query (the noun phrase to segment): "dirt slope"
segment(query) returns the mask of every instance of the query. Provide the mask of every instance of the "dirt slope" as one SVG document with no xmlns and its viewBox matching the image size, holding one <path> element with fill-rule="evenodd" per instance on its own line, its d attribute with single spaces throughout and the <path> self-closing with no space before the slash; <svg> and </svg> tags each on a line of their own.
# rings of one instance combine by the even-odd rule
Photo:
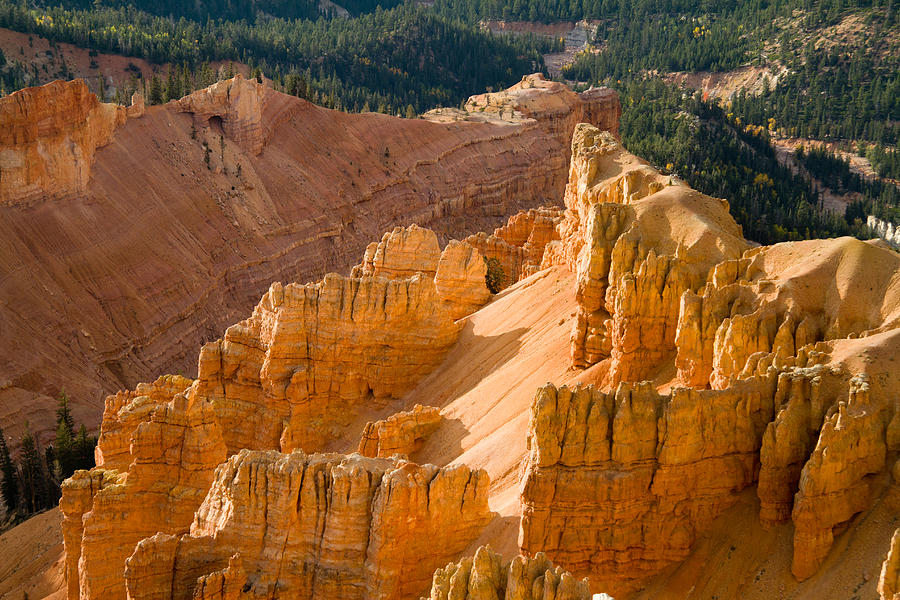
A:
<svg viewBox="0 0 900 600">
<path fill-rule="evenodd" d="M 65 388 L 72 399 L 76 419 L 96 428 L 104 395 L 165 372 L 194 374 L 197 348 L 244 315 L 273 280 L 308 281 L 333 270 L 344 272 L 358 260 L 365 245 L 396 225 L 416 223 L 433 228 L 443 240 L 493 228 L 514 211 L 558 200 L 565 183 L 568 140 L 578 114 L 563 115 L 559 101 L 552 101 L 552 128 L 541 124 L 539 110 L 512 122 L 492 117 L 469 123 L 464 113 L 447 122 L 336 112 L 243 81 L 243 100 L 198 92 L 198 104 L 153 106 L 116 129 L 110 142 L 96 151 L 86 187 L 79 193 L 25 200 L 0 198 L 0 305 L 0 335 L 18 342 L 0 347 L 0 424 L 16 445 L 26 419 L 38 430 L 51 427 L 56 395 Z M 547 97 L 563 94 L 571 102 L 578 97 L 557 84 L 549 84 Z"/>
</svg>

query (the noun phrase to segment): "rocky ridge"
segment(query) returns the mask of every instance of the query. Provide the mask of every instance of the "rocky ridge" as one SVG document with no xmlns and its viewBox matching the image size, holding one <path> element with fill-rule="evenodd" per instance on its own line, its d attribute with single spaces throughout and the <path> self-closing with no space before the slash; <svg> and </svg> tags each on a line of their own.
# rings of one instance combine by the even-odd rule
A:
<svg viewBox="0 0 900 600">
<path fill-rule="evenodd" d="M 315 280 L 334 270 L 343 272 L 357 261 L 367 243 L 398 225 L 414 224 L 433 229 L 441 243 L 500 225 L 511 213 L 557 200 L 564 186 L 569 142 L 576 121 L 610 110 L 604 121 L 614 123 L 618 108 L 613 94 L 595 100 L 549 82 L 529 92 L 530 113 L 508 120 L 495 115 L 461 113 L 417 119 L 334 112 L 277 92 L 251 79 L 236 77 L 166 105 L 145 107 L 137 97 L 131 109 L 98 103 L 81 81 L 25 89 L 0 100 L 0 112 L 11 125 L 0 139 L 4 175 L 0 195 L 0 237 L 6 241 L 0 275 L 0 298 L 19 309 L 0 312 L 0 331 L 21 344 L 0 349 L 0 423 L 16 448 L 25 420 L 44 438 L 50 434 L 56 397 L 64 389 L 71 398 L 76 422 L 97 423 L 105 395 L 170 372 L 196 377 L 196 344 L 217 338 L 226 327 L 246 316 L 272 281 Z"/>
<path fill-rule="evenodd" d="M 259 582 L 254 589 L 264 597 L 271 585 L 311 598 L 326 592 L 336 598 L 392 597 L 424 585 L 434 569 L 463 549 L 486 522 L 487 476 L 461 468 L 446 470 L 395 462 L 390 469 L 382 462 L 303 454 L 299 449 L 314 453 L 347 432 L 355 415 L 383 407 L 388 399 L 402 396 L 438 364 L 460 331 L 454 316 L 458 304 L 446 305 L 436 287 L 437 275 L 484 290 L 484 274 L 472 282 L 465 277 L 466 265 L 437 256 L 440 266 L 428 277 L 411 248 L 420 248 L 422 239 L 437 241 L 434 232 L 413 226 L 392 232 L 397 242 L 390 252 L 414 262 L 406 267 L 396 262 L 390 278 L 381 273 L 348 278 L 329 273 L 320 284 L 272 284 L 250 318 L 227 329 L 223 338 L 201 348 L 197 380 L 171 375 L 108 398 L 96 454 L 98 468 L 79 472 L 63 484 L 62 512 L 70 598 L 125 598 L 159 597 L 161 581 L 172 586 L 164 597 L 191 597 L 197 577 L 223 569 L 235 554 L 245 557 L 233 566 Z M 270 489 L 266 479 L 256 484 L 255 471 L 271 469 L 278 473 L 271 502 L 285 502 L 292 482 L 308 479 L 310 487 L 324 477 L 334 477 L 334 483 L 307 489 L 298 484 L 294 497 L 309 496 L 307 509 L 323 513 L 313 524 L 326 522 L 333 487 L 344 497 L 353 480 L 368 482 L 352 505 L 363 507 L 356 530 L 363 531 L 354 543 L 342 537 L 344 513 L 328 531 L 338 537 L 320 540 L 326 548 L 341 544 L 374 552 L 359 585 L 324 582 L 349 578 L 343 558 L 333 566 L 318 562 L 323 552 L 276 543 L 290 573 L 305 560 L 310 578 L 288 582 L 262 565 L 249 564 L 264 548 L 241 547 L 248 530 L 266 522 L 265 498 L 248 497 L 235 500 L 234 479 L 249 478 L 249 485 Z M 441 418 L 435 410 L 413 413 L 414 427 L 403 427 L 404 414 L 372 427 L 375 456 L 414 442 Z M 411 518 L 409 503 L 422 502 L 422 530 L 412 538 L 394 538 L 394 523 L 377 521 L 366 505 L 377 505 L 394 519 Z M 440 539 L 447 552 L 432 562 L 418 560 L 413 538 L 426 545 Z M 425 486 L 403 505 L 398 491 L 417 485 Z M 192 517 L 217 510 L 225 512 L 200 524 Z M 271 509 L 285 515 L 285 537 L 293 521 L 285 506 Z M 391 584 L 384 573 L 392 568 L 406 573 Z M 383 551 L 365 544 L 385 535 Z M 176 563 L 189 570 L 173 579 L 171 570 Z M 262 511 L 235 515 L 235 505 Z M 465 513 L 440 511 L 448 501 Z M 384 500 L 372 485 L 385 480 Z M 445 251 L 455 256 L 460 243 L 448 245 Z M 227 457 L 237 455 L 228 467 L 220 466 Z M 410 568 L 418 569 L 419 579 L 411 579 Z M 438 516 L 453 522 L 439 527 Z M 307 530 L 292 533 L 300 542 Z M 292 502 L 298 516 L 304 507 Z M 399 550 L 409 546 L 408 560 Z M 350 481 L 335 473 L 348 471 Z M 230 509 L 221 507 L 227 496 Z"/>
<path fill-rule="evenodd" d="M 492 235 L 512 248 L 534 248 L 528 269 L 516 271 L 517 281 L 480 311 L 459 300 L 483 295 L 483 262 L 477 243 L 450 241 L 440 253 L 439 236 L 420 227 L 395 229 L 370 246 L 349 279 L 333 274 L 316 284 L 273 284 L 252 315 L 201 351 L 197 380 L 171 376 L 109 398 L 98 456 L 111 461 L 66 482 L 62 504 L 71 598 L 112 597 L 269 597 L 282 588 L 302 598 L 317 592 L 338 598 L 417 597 L 431 584 L 431 597 L 491 598 L 586 597 L 587 588 L 623 598 L 665 578 L 751 494 L 757 503 L 748 533 L 791 521 L 791 550 L 779 565 L 795 587 L 816 579 L 846 544 L 837 542 L 896 486 L 891 474 L 900 448 L 899 372 L 893 364 L 900 341 L 900 258 L 882 245 L 844 238 L 755 247 L 743 238 L 724 201 L 699 194 L 624 151 L 612 135 L 586 124 L 575 129 L 565 211 L 523 211 Z M 494 375 L 532 377 L 524 365 L 556 382 L 540 386 L 529 405 L 502 393 Z M 572 307 L 533 319 L 542 345 L 561 346 L 562 367 L 551 352 L 525 346 L 533 333 L 518 326 L 527 317 L 505 310 L 516 305 L 530 319 L 545 305 Z M 517 549 L 524 557 L 508 563 L 482 544 L 502 544 L 507 558 L 514 529 L 518 529 Z M 882 566 L 881 594 L 894 594 L 894 550 Z M 335 447 L 364 450 L 370 457 L 321 452 Z M 423 561 L 434 543 L 443 552 L 436 563 Z M 875 581 L 864 574 L 856 590 L 874 591 Z M 421 466 L 399 457 L 378 458 L 386 454 L 414 454 Z M 842 583 L 824 597 L 836 598 L 847 589 Z"/>
<path fill-rule="evenodd" d="M 789 519 L 794 523 L 792 574 L 802 581 L 819 571 L 839 531 L 874 502 L 872 477 L 888 467 L 887 455 L 897 449 L 898 407 L 884 386 L 887 365 L 870 357 L 861 361 L 846 347 L 892 348 L 897 320 L 897 255 L 876 245 L 850 239 L 818 240 L 750 249 L 727 214 L 727 205 L 668 181 L 647 166 L 627 160 L 611 135 L 580 125 L 574 137 L 565 222 L 544 257 L 563 262 L 576 272 L 579 309 L 571 351 L 575 366 L 599 365 L 594 379 L 612 389 L 544 387 L 535 398 L 529 430 L 529 454 L 522 491 L 521 551 L 544 551 L 553 561 L 616 595 L 633 591 L 670 563 L 687 557 L 698 534 L 734 502 L 742 489 L 757 483 L 761 522 L 768 526 Z M 661 394 L 655 386 L 686 385 Z M 655 377 L 658 383 L 626 383 Z M 670 384 L 659 374 L 675 372 Z"/>
<path fill-rule="evenodd" d="M 56 197 L 82 192 L 88 181 L 96 150 L 110 141 L 116 129 L 124 124 L 128 117 L 140 117 L 143 113 L 143 100 L 137 93 L 130 108 L 99 102 L 81 79 L 68 82 L 56 81 L 40 87 L 25 89 L 9 95 L 0 105 L 0 122 L 5 124 L 0 136 L 0 167 L 4 175 L 0 184 L 0 204 L 28 204 L 43 196 Z"/>
<path fill-rule="evenodd" d="M 458 563 L 453 563 L 435 571 L 429 600 L 588 600 L 592 597 L 586 580 L 578 581 L 571 574 L 552 564 L 543 553 L 538 553 L 532 558 L 519 555 L 505 565 L 502 556 L 493 551 L 489 546 L 482 546 L 475 551 L 474 556 L 464 558 Z"/>
</svg>

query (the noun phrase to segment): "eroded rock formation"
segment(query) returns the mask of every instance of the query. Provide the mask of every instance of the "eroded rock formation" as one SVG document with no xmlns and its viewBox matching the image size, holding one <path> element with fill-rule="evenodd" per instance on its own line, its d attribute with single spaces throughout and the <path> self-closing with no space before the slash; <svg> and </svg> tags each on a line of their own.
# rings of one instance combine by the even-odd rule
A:
<svg viewBox="0 0 900 600">
<path fill-rule="evenodd" d="M 424 439 L 438 427 L 442 418 L 439 409 L 435 407 L 428 407 L 416 404 L 411 411 L 404 411 L 393 415 L 387 419 L 367 423 L 360 440 L 358 452 L 363 456 L 372 457 L 390 457 L 396 454 L 408 456 L 419 448 Z"/>
<path fill-rule="evenodd" d="M 426 586 L 434 569 L 464 549 L 490 518 L 487 505 L 488 483 L 486 473 L 461 466 L 443 469 L 400 461 L 337 455 L 307 455 L 300 451 L 288 454 L 242 451 L 216 469 L 216 478 L 187 535 L 178 538 L 160 534 L 142 541 L 128 560 L 125 578 L 131 600 L 217 597 L 216 581 L 235 588 L 240 581 L 245 598 L 270 598 L 274 595 L 302 599 L 412 598 Z"/>
<path fill-rule="evenodd" d="M 487 475 L 460 467 L 446 470 L 397 462 L 355 459 L 334 455 L 309 458 L 317 467 L 309 469 L 306 454 L 281 455 L 272 451 L 320 450 L 349 426 L 358 412 L 377 409 L 408 391 L 441 360 L 460 332 L 452 308 L 458 305 L 439 297 L 434 278 L 419 271 L 418 253 L 402 253 L 389 278 L 380 275 L 346 278 L 332 273 L 316 284 L 273 284 L 248 319 L 229 328 L 222 339 L 202 346 L 196 381 L 171 375 L 108 398 L 96 454 L 98 467 L 65 481 L 62 504 L 70 598 L 124 598 L 126 589 L 122 574 L 127 559 L 130 598 L 190 597 L 199 576 L 207 577 L 197 593 L 210 594 L 217 584 L 224 595 L 245 572 L 264 597 L 268 585 L 286 587 L 314 598 L 324 589 L 335 598 L 393 597 L 423 589 L 434 568 L 450 559 L 475 537 L 487 518 Z M 278 472 L 272 510 L 284 515 L 285 536 L 293 519 L 286 506 L 322 513 L 303 527 L 333 519 L 328 536 L 304 546 L 305 529 L 291 535 L 304 549 L 283 557 L 293 579 L 262 566 L 262 548 L 244 547 L 249 530 L 266 524 L 265 492 L 269 479 L 255 477 L 257 469 Z M 422 409 L 371 428 L 374 455 L 410 452 L 441 418 L 436 408 Z M 347 551 L 360 544 L 367 565 L 358 569 L 356 584 L 347 584 L 339 567 Z M 483 270 L 479 280 L 457 275 L 455 289 L 460 297 L 472 296 L 466 287 L 485 288 Z M 362 511 L 353 518 L 339 511 L 326 519 L 335 494 Z M 434 562 L 416 560 L 435 539 L 446 551 Z M 441 257 L 437 272 L 468 273 L 451 251 L 448 266 Z M 354 541 L 341 539 L 347 518 L 358 519 Z M 263 500 L 232 481 L 243 477 L 262 489 Z M 320 550 L 347 542 L 331 564 Z M 189 574 L 171 579 L 177 552 L 188 552 L 177 560 Z M 229 476 L 220 465 L 229 455 L 239 454 Z M 351 499 L 345 495 L 352 479 L 362 497 Z M 416 236 L 436 239 L 432 231 L 409 228 Z M 389 521 L 418 514 L 419 525 L 403 518 L 404 527 Z M 224 512 L 192 524 L 197 514 Z M 347 472 L 327 485 L 321 479 Z M 484 263 L 473 248 L 465 246 L 473 257 Z M 306 503 L 296 504 L 302 488 Z M 166 592 L 159 582 L 172 580 Z M 297 560 L 308 566 L 297 572 Z M 202 548 L 194 559 L 191 548 Z M 286 503 L 296 483 L 294 499 Z M 235 500 L 238 491 L 250 494 Z M 248 449 L 270 453 L 248 454 Z"/>
<path fill-rule="evenodd" d="M 503 559 L 488 546 L 480 546 L 472 557 L 463 558 L 459 563 L 452 563 L 434 573 L 431 591 L 428 600 L 589 600 L 591 596 L 587 580 L 576 580 L 570 573 L 551 563 L 543 553 L 538 552 L 533 558 L 518 556 L 508 563 L 503 565 Z"/>
<path fill-rule="evenodd" d="M 875 477 L 885 470 L 888 453 L 900 448 L 898 405 L 890 394 L 890 356 L 895 352 L 900 265 L 896 255 L 878 245 L 847 238 L 798 242 L 751 249 L 728 214 L 726 203 L 700 194 L 666 178 L 622 150 L 610 134 L 579 125 L 574 138 L 564 220 L 558 225 L 560 240 L 547 244 L 541 264 L 565 264 L 576 273 L 578 310 L 571 355 L 576 366 L 606 365 L 595 378 L 616 392 L 590 387 L 544 387 L 535 398 L 529 432 L 529 456 L 523 484 L 520 546 L 525 553 L 541 552 L 579 576 L 590 576 L 594 589 L 628 594 L 669 563 L 687 557 L 698 534 L 735 501 L 740 491 L 757 483 L 762 525 L 794 521 L 792 574 L 801 582 L 819 570 L 840 531 L 875 502 Z M 674 390 L 660 394 L 648 380 Z"/>
<path fill-rule="evenodd" d="M 900 597 L 900 528 L 894 532 L 891 542 L 891 545 L 881 569 L 878 585 L 878 591 L 882 600 L 898 600 Z"/>
<path fill-rule="evenodd" d="M 4 125 L 0 133 L 0 169 L 3 173 L 0 183 L 0 206 L 28 204 L 42 197 L 57 197 L 83 191 L 88 183 L 96 149 L 109 142 L 116 128 L 125 123 L 129 111 L 124 107 L 99 102 L 81 79 L 67 82 L 56 81 L 40 87 L 26 88 L 11 94 L 0 102 L 0 121 Z M 137 106 L 131 110 L 131 115 L 139 116 L 140 112 Z"/>
<path fill-rule="evenodd" d="M 568 148 L 576 117 L 615 124 L 618 106 L 614 92 L 596 98 L 576 95 L 557 83 L 528 91 L 535 109 L 510 121 L 495 115 L 460 113 L 411 120 L 331 111 L 277 92 L 250 79 L 235 78 L 166 105 L 125 109 L 97 103 L 80 81 L 24 90 L 0 99 L 0 113 L 9 125 L 0 136 L 2 170 L 0 237 L 6 241 L 0 275 L 0 298 L 18 310 L 0 312 L 0 330 L 19 343 L 0 347 L 0 425 L 16 447 L 26 419 L 35 431 L 51 437 L 57 395 L 64 388 L 71 398 L 76 422 L 98 423 L 105 395 L 170 372 L 196 377 L 196 343 L 216 339 L 227 326 L 245 317 L 273 281 L 312 281 L 331 271 L 343 272 L 356 263 L 368 243 L 398 225 L 414 223 L 433 230 L 441 243 L 499 226 L 514 212 L 558 201 L 565 184 Z M 564 124 L 543 127 L 568 102 L 581 107 Z"/>
<path fill-rule="evenodd" d="M 512 216 L 505 225 L 494 230 L 493 234 L 479 233 L 468 236 L 465 242 L 479 250 L 485 257 L 498 259 L 504 274 L 503 287 L 507 287 L 540 270 L 545 249 L 549 243 L 559 239 L 557 228 L 563 217 L 563 211 L 555 208 L 543 207 L 520 212 Z"/>
<path fill-rule="evenodd" d="M 579 125 L 573 138 L 570 174 L 565 196 L 566 218 L 559 226 L 561 241 L 552 243 L 551 256 L 563 261 L 577 274 L 579 311 L 573 333 L 572 356 L 576 366 L 590 366 L 610 356 L 610 376 L 612 383 L 650 378 L 658 366 L 676 352 L 675 341 L 681 295 L 704 284 L 709 270 L 722 260 L 738 258 L 747 245 L 741 235 L 741 230 L 728 213 L 728 203 L 701 194 L 661 174 L 625 151 L 612 135 L 589 125 Z"/>
<path fill-rule="evenodd" d="M 391 278 L 404 278 L 420 272 L 433 278 L 437 269 L 441 254 L 438 238 L 433 231 L 421 228 L 414 224 L 406 228 L 397 226 L 393 231 L 384 234 L 380 242 L 369 244 L 364 255 L 362 264 L 354 268 L 353 273 L 358 276 L 381 276 Z"/>
<path fill-rule="evenodd" d="M 592 386 L 570 388 L 547 385 L 538 391 L 532 408 L 528 459 L 522 491 L 523 510 L 519 542 L 525 553 L 545 552 L 552 560 L 580 577 L 589 575 L 595 588 L 612 590 L 615 595 L 633 590 L 638 584 L 668 564 L 686 558 L 698 531 L 734 502 L 738 492 L 753 483 L 760 441 L 772 414 L 772 377 L 761 377 L 728 391 L 675 390 L 671 395 L 659 395 L 650 384 L 620 384 L 615 392 L 604 393 Z"/>
</svg>

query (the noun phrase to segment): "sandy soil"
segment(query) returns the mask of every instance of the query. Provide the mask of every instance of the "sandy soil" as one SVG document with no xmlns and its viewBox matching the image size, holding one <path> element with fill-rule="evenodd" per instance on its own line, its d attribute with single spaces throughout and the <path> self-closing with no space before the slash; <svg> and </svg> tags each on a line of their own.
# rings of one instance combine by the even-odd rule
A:
<svg viewBox="0 0 900 600">
<path fill-rule="evenodd" d="M 665 81 L 678 85 L 682 85 L 694 89 L 701 90 L 705 99 L 726 99 L 744 89 L 749 95 L 757 95 L 762 92 L 765 78 L 768 77 L 770 87 L 774 87 L 777 83 L 778 79 L 786 73 L 785 68 L 778 66 L 763 67 L 755 66 L 745 66 L 730 71 L 718 72 L 676 72 L 663 75 Z"/>
<path fill-rule="evenodd" d="M 57 508 L 35 516 L 0 536 L 0 596 L 0 600 L 21 600 L 27 592 L 29 600 L 37 600 L 45 598 L 53 600 L 65 600 L 64 552 L 62 534 L 60 527 L 62 516 Z"/>
</svg>

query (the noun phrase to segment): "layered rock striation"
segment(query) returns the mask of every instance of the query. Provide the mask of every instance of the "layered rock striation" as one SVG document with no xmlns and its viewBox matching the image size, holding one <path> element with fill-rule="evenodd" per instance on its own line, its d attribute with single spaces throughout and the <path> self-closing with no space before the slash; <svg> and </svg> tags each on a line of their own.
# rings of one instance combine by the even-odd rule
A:
<svg viewBox="0 0 900 600">
<path fill-rule="evenodd" d="M 536 109 L 512 119 L 464 112 L 413 120 L 331 111 L 275 91 L 250 79 L 235 78 L 166 105 L 126 109 L 98 103 L 79 81 L 20 91 L 0 100 L 0 112 L 11 125 L 0 138 L 2 168 L 0 236 L 6 241 L 0 276 L 0 299 L 17 310 L 0 312 L 0 331 L 21 343 L 0 349 L 0 424 L 16 446 L 26 419 L 34 431 L 51 434 L 56 397 L 63 388 L 69 393 L 77 422 L 98 422 L 105 395 L 170 372 L 196 377 L 195 343 L 213 340 L 229 325 L 245 317 L 273 281 L 313 281 L 332 271 L 344 272 L 356 262 L 368 243 L 398 225 L 416 224 L 433 229 L 441 243 L 501 225 L 511 213 L 558 201 L 565 184 L 568 146 L 576 118 L 610 111 L 605 122 L 615 123 L 618 106 L 613 92 L 599 100 L 577 95 L 557 83 L 530 90 Z M 567 103 L 580 107 L 561 126 L 543 127 Z"/>
</svg>

